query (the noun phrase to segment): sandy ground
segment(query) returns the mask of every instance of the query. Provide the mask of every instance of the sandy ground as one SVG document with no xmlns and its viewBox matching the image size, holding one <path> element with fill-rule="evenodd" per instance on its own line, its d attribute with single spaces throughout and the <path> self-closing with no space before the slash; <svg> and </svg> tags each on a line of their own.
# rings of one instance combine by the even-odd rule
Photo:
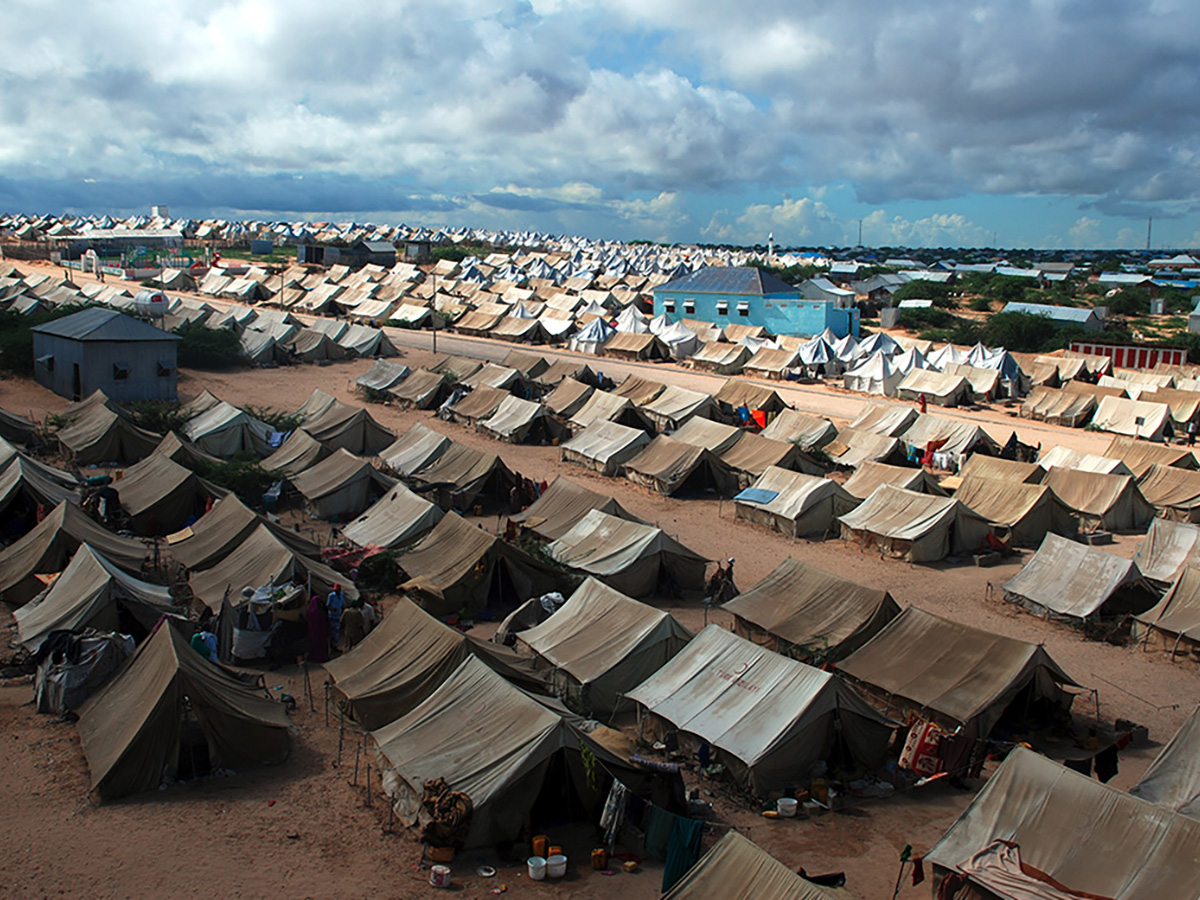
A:
<svg viewBox="0 0 1200 900">
<path fill-rule="evenodd" d="M 0 687 L 0 739 L 7 747 L 7 764 L 0 768 L 0 796 L 9 815 L 0 840 L 0 896 L 265 896 L 358 897 L 380 892 L 403 898 L 429 892 L 426 872 L 415 869 L 420 849 L 407 837 L 380 833 L 387 814 L 376 796 L 368 809 L 364 790 L 351 785 L 355 737 L 347 736 L 342 768 L 334 767 L 339 731 L 322 723 L 319 676 L 315 675 L 317 711 L 310 714 L 304 702 L 296 716 L 296 753 L 288 764 L 101 806 L 88 801 L 86 764 L 73 726 L 52 723 L 30 711 L 28 684 Z M 419 412 L 374 405 L 371 414 L 398 433 L 420 420 L 464 443 L 498 452 L 511 467 L 531 477 L 551 479 L 560 474 L 615 497 L 631 512 L 661 526 L 710 560 L 736 556 L 738 584 L 752 586 L 788 555 L 892 593 L 899 602 L 1020 639 L 1042 643 L 1074 679 L 1091 691 L 1076 700 L 1077 715 L 1094 718 L 1097 698 L 1103 721 L 1126 718 L 1148 725 L 1153 744 L 1127 751 L 1113 785 L 1130 787 L 1198 700 L 1196 670 L 1138 650 L 1083 641 L 1075 632 L 1018 612 L 987 596 L 989 585 L 1000 585 L 1018 570 L 1027 553 L 992 569 L 947 564 L 914 566 L 862 552 L 836 541 L 794 541 L 733 519 L 730 505 L 708 500 L 675 500 L 562 463 L 555 447 L 508 446 Z M 907 842 L 926 850 L 966 806 L 972 794 L 937 785 L 904 796 L 859 804 L 857 815 L 833 814 L 805 821 L 768 821 L 715 790 L 712 798 L 721 827 L 736 826 L 787 864 L 817 871 L 846 870 L 852 892 L 863 899 L 891 897 L 899 849 Z M 334 365 L 218 374 L 181 373 L 180 392 L 185 399 L 206 388 L 232 403 L 294 409 L 317 387 L 354 403 L 353 380 L 372 364 L 362 360 Z M 561 837 L 572 856 L 573 875 L 562 885 L 533 884 L 515 867 L 503 867 L 495 880 L 476 876 L 474 853 L 452 866 L 462 896 L 484 896 L 502 880 L 515 896 L 657 897 L 658 871 L 606 878 L 584 870 L 591 837 L 582 829 Z M 979 420 L 998 437 L 1006 437 L 1015 423 L 1024 440 L 1100 452 L 1108 436 L 1012 421 L 1003 411 L 954 414 Z M 37 417 L 61 409 L 66 403 L 24 379 L 0 380 L 0 406 Z M 855 415 L 864 398 L 819 388 L 784 388 L 784 394 L 799 407 L 845 421 Z M 661 366 L 603 366 L 610 375 L 649 368 L 662 380 L 713 390 L 723 379 Z M 477 357 L 501 358 L 510 346 L 439 335 L 439 351 L 475 348 Z M 697 602 L 668 607 L 691 629 L 703 627 L 705 612 Z M 297 672 L 269 673 L 268 685 L 304 696 Z M 429 350 L 410 345 L 404 360 L 415 367 L 433 358 Z M 1112 551 L 1131 556 L 1142 537 L 1120 537 Z M 929 888 L 905 885 L 899 897 L 927 897 Z M 400 333 L 406 344 L 429 345 L 429 335 Z M 160 864 L 154 850 L 167 850 L 171 862 Z M 729 617 L 717 610 L 709 620 L 727 624 Z"/>
</svg>

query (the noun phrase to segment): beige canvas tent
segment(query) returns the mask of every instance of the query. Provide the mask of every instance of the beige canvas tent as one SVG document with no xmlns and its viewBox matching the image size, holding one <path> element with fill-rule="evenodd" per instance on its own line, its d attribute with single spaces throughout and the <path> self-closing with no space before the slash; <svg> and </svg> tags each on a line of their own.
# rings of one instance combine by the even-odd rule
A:
<svg viewBox="0 0 1200 900">
<path fill-rule="evenodd" d="M 788 404 L 774 389 L 751 382 L 741 378 L 728 378 L 714 396 L 723 413 L 732 418 L 739 419 L 738 410 L 742 408 L 750 410 L 761 410 L 770 414 L 776 414 L 789 410 Z"/>
<path fill-rule="evenodd" d="M 1200 766 L 1196 765 L 1200 757 L 1200 708 L 1196 708 L 1158 755 L 1135 786 L 1130 789 L 1131 794 L 1155 805 L 1181 814 L 1195 820 L 1200 819 Z"/>
<path fill-rule="evenodd" d="M 934 868 L 934 892 L 948 875 L 959 876 L 969 893 L 955 894 L 962 897 L 1064 900 L 1081 896 L 1116 900 L 1200 896 L 1200 868 L 1196 864 L 1196 848 L 1200 843 L 1200 823 L 1074 771 L 1018 746 L 926 857 Z"/>
<path fill-rule="evenodd" d="M 455 513 L 447 513 L 439 523 L 411 550 L 396 560 L 408 579 L 399 586 L 423 608 L 435 615 L 444 615 L 466 609 L 471 611 L 512 607 L 530 597 L 558 589 L 564 581 L 562 572 L 533 558 L 516 547 L 467 522 Z"/>
<path fill-rule="evenodd" d="M 1079 527 L 1072 512 L 1047 485 L 1030 484 L 999 478 L 989 478 L 972 474 L 963 481 L 954 494 L 955 499 L 964 504 L 989 522 L 998 537 L 1016 546 L 1037 546 L 1049 535 L 1074 535 Z"/>
<path fill-rule="evenodd" d="M 167 543 L 172 559 L 191 569 L 208 569 L 234 551 L 259 525 L 263 525 L 277 538 L 303 557 L 316 558 L 321 554 L 319 546 L 296 531 L 251 510 L 235 494 L 231 493 L 215 503 L 212 509 L 191 525 L 167 537 Z"/>
<path fill-rule="evenodd" d="M 143 636 L 149 633 L 161 615 L 176 611 L 168 588 L 139 580 L 122 571 L 84 543 L 78 549 L 67 567 L 42 595 L 14 612 L 18 642 L 35 654 L 51 631 L 89 628 L 110 632 L 116 631 Z"/>
<path fill-rule="evenodd" d="M 181 465 L 193 470 L 202 469 L 220 464 L 220 460 L 213 456 L 204 452 L 189 441 L 181 438 L 174 432 L 168 432 L 157 446 L 154 453 L 164 456 Z"/>
<path fill-rule="evenodd" d="M 1081 530 L 1091 532 L 1099 530 L 1118 531 L 1139 531 L 1147 526 L 1154 517 L 1155 511 L 1141 493 L 1134 479 L 1127 475 L 1111 475 L 1056 468 L 1048 470 L 1043 482 L 1078 516 Z"/>
<path fill-rule="evenodd" d="M 663 896 L 663 900 L 773 900 L 853 900 L 853 895 L 845 888 L 823 887 L 805 879 L 763 850 L 735 829 L 731 829 Z"/>
<path fill-rule="evenodd" d="M 1105 451 L 1104 456 L 1121 460 L 1137 478 L 1141 478 L 1152 466 L 1156 465 L 1194 471 L 1200 468 L 1200 464 L 1192 451 L 1185 447 L 1157 444 L 1122 436 L 1115 436 Z"/>
<path fill-rule="evenodd" d="M 521 512 L 510 516 L 511 520 L 531 532 L 547 540 L 553 541 L 565 534 L 592 510 L 598 510 L 615 517 L 635 522 L 640 521 L 622 507 L 616 499 L 593 491 L 567 478 L 558 476 L 532 505 Z"/>
<path fill-rule="evenodd" d="M 265 471 L 280 476 L 298 475 L 330 456 L 331 449 L 302 429 L 296 429 L 287 437 L 276 451 L 262 461 L 262 466 Z"/>
<path fill-rule="evenodd" d="M 896 387 L 896 396 L 900 399 L 910 401 L 918 401 L 923 394 L 928 403 L 940 406 L 951 407 L 957 406 L 970 398 L 972 392 L 970 381 L 961 375 L 950 374 L 924 369 L 914 369 L 905 375 Z"/>
<path fill-rule="evenodd" d="M 345 518 L 358 515 L 395 485 L 395 480 L 384 474 L 367 461 L 343 449 L 338 449 L 325 459 L 297 474 L 290 476 L 290 483 L 305 499 L 318 518 Z"/>
<path fill-rule="evenodd" d="M 666 390 L 665 384 L 635 375 L 628 375 L 620 385 L 613 389 L 612 394 L 631 400 L 635 405 L 642 406 L 652 401 Z"/>
<path fill-rule="evenodd" d="M 632 597 L 641 598 L 653 595 L 678 596 L 680 591 L 703 590 L 707 560 L 669 536 L 663 530 L 640 522 L 620 518 L 593 508 L 585 514 L 566 532 L 546 546 L 546 554 L 561 564 L 597 578 L 620 592 Z"/>
<path fill-rule="evenodd" d="M 1045 471 L 1036 463 L 1019 461 L 981 455 L 970 456 L 959 472 L 959 483 L 968 477 L 975 475 L 986 478 L 1007 480 L 1023 483 L 1037 484 L 1043 480 Z"/>
<path fill-rule="evenodd" d="M 672 358 L 670 349 L 660 338 L 649 332 L 641 333 L 617 331 L 601 348 L 601 354 L 605 357 L 634 361 L 668 361 Z"/>
<path fill-rule="evenodd" d="M 451 446 L 452 442 L 450 438 L 430 428 L 422 422 L 417 422 L 404 434 L 379 454 L 381 460 L 391 471 L 402 478 L 407 478 L 434 462 Z"/>
<path fill-rule="evenodd" d="M 341 584 L 345 598 L 354 601 L 359 595 L 354 584 L 323 563 L 299 553 L 265 524 L 260 523 L 230 552 L 207 568 L 192 571 L 188 581 L 195 598 L 217 613 L 227 592 L 236 597 L 244 588 L 291 583 L 303 586 L 311 585 L 312 591 L 328 594 L 335 584 Z"/>
<path fill-rule="evenodd" d="M 719 455 L 735 446 L 745 433 L 741 429 L 708 419 L 700 418 L 692 418 L 670 435 L 673 440 L 701 447 Z"/>
<path fill-rule="evenodd" d="M 440 403 L 446 395 L 449 389 L 446 378 L 440 373 L 418 368 L 413 371 L 411 375 L 399 384 L 389 388 L 387 392 L 398 404 L 402 408 L 414 407 L 420 409 L 428 409 Z"/>
<path fill-rule="evenodd" d="M 887 484 L 906 490 L 940 496 L 946 496 L 946 492 L 932 475 L 924 469 L 905 466 L 895 466 L 873 461 L 864 461 L 843 485 L 847 492 L 860 500 L 866 499 L 880 484 Z"/>
<path fill-rule="evenodd" d="M 719 454 L 721 460 L 735 476 L 740 487 L 748 486 L 770 468 L 775 467 L 799 471 L 816 476 L 822 476 L 827 468 L 803 451 L 796 445 L 764 437 L 762 435 L 745 432 L 733 446 Z"/>
<path fill-rule="evenodd" d="M 710 451 L 677 441 L 665 435 L 659 435 L 636 456 L 625 463 L 622 468 L 625 477 L 632 482 L 668 496 L 681 492 L 715 492 L 722 495 L 730 495 L 736 490 L 737 478 L 720 459 Z"/>
<path fill-rule="evenodd" d="M 741 372 L 752 355 L 751 351 L 743 345 L 716 341 L 710 341 L 702 346 L 691 358 L 692 366 L 699 370 L 729 375 L 734 375 Z"/>
<path fill-rule="evenodd" d="M 801 449 L 808 450 L 822 448 L 837 437 L 838 431 L 830 420 L 791 409 L 785 409 L 776 416 L 761 433 L 762 436 L 774 440 L 797 444 Z"/>
<path fill-rule="evenodd" d="M 567 424 L 569 429 L 573 434 L 577 434 L 599 423 L 610 422 L 627 427 L 650 431 L 654 431 L 654 426 L 630 398 L 597 389 L 582 407 L 571 416 Z"/>
<path fill-rule="evenodd" d="M 1160 514 L 1179 521 L 1190 522 L 1200 522 L 1200 472 L 1153 463 L 1138 479 L 1138 488 L 1146 499 Z"/>
<path fill-rule="evenodd" d="M 500 502 L 508 503 L 510 489 L 517 483 L 517 475 L 511 471 L 498 455 L 487 453 L 456 443 L 452 443 L 436 459 L 413 473 L 410 478 L 419 493 L 427 494 L 444 509 L 466 510 L 478 505 Z"/>
<path fill-rule="evenodd" d="M 871 401 L 865 405 L 860 413 L 850 424 L 850 428 L 860 432 L 865 432 L 893 437 L 897 437 L 910 427 L 917 419 L 920 414 L 914 409 L 906 405 L 876 401 Z"/>
<path fill-rule="evenodd" d="M 856 468 L 867 462 L 899 463 L 905 461 L 905 452 L 899 439 L 885 435 L 849 428 L 845 428 L 840 431 L 835 439 L 822 448 L 837 467 Z"/>
<path fill-rule="evenodd" d="M 189 774 L 200 775 L 223 768 L 239 771 L 249 766 L 281 763 L 289 756 L 289 721 L 282 704 L 264 695 L 262 689 L 203 659 L 169 623 L 162 624 L 112 680 L 88 700 L 80 710 L 79 733 L 92 778 L 91 788 L 106 800 L 157 788 L 164 780 Z"/>
<path fill-rule="evenodd" d="M 1200 527 L 1157 518 L 1151 524 L 1146 537 L 1133 557 L 1143 575 L 1161 589 L 1173 583 L 1179 576 L 1187 564 L 1200 565 Z"/>
<path fill-rule="evenodd" d="M 899 436 L 906 443 L 924 449 L 931 444 L 940 444 L 938 449 L 942 452 L 966 456 L 970 454 L 999 455 L 1001 447 L 987 432 L 973 422 L 961 421 L 931 414 L 919 414 L 917 419 Z"/>
<path fill-rule="evenodd" d="M 1039 455 L 1038 466 L 1047 471 L 1053 468 L 1067 469 L 1104 474 L 1132 475 L 1132 471 L 1121 460 L 1073 449 L 1057 444 Z"/>
<path fill-rule="evenodd" d="M 130 530 L 142 536 L 161 536 L 175 531 L 204 514 L 208 506 L 226 492 L 205 482 L 190 470 L 159 454 L 153 454 L 125 471 L 123 477 L 113 483 L 123 508 L 129 517 Z"/>
<path fill-rule="evenodd" d="M 565 426 L 551 416 L 549 411 L 543 403 L 523 399 L 510 395 L 502 400 L 492 415 L 479 422 L 479 427 L 482 432 L 496 439 L 512 443 L 528 441 L 546 444 L 563 436 L 566 432 Z"/>
<path fill-rule="evenodd" d="M 605 777 L 590 785 L 578 753 L 585 745 L 605 771 L 629 771 L 616 757 L 575 729 L 563 714 L 512 685 L 477 658 L 465 659 L 446 681 L 410 713 L 371 733 L 386 764 L 383 775 L 385 790 L 390 794 L 400 822 L 406 825 L 429 822 L 420 805 L 426 781 L 443 778 L 450 790 L 465 793 L 472 801 L 473 812 L 465 844 L 468 848 L 515 842 L 528 823 L 552 764 L 564 765 L 554 787 L 567 795 L 566 807 L 591 819 L 599 815 L 609 784 Z"/>
<path fill-rule="evenodd" d="M 32 599 L 44 589 L 46 583 L 37 576 L 62 572 L 82 543 L 87 543 L 107 560 L 125 572 L 138 573 L 148 554 L 148 547 L 142 541 L 113 534 L 89 517 L 75 504 L 64 500 L 28 533 L 0 551 L 0 600 L 14 607 Z"/>
<path fill-rule="evenodd" d="M 394 549 L 410 544 L 430 531 L 441 520 L 443 513 L 439 507 L 409 490 L 403 484 L 396 484 L 382 497 L 361 515 L 345 526 L 342 531 L 345 538 L 360 547 L 377 547 L 387 549 Z"/>
<path fill-rule="evenodd" d="M 377 394 L 384 393 L 395 387 L 405 380 L 411 373 L 411 369 L 406 365 L 394 362 L 388 359 L 377 359 L 370 369 L 355 379 L 355 385 L 368 395 L 373 392 Z"/>
<path fill-rule="evenodd" d="M 832 480 L 800 473 L 772 466 L 748 488 L 735 495 L 735 518 L 757 523 L 794 537 L 820 538 L 837 528 L 836 518 L 858 506 L 858 500 Z"/>
<path fill-rule="evenodd" d="M 270 442 L 273 428 L 227 402 L 223 401 L 188 421 L 183 428 L 185 436 L 204 452 L 222 459 L 226 459 L 242 452 L 249 452 L 261 457 L 269 455 L 271 451 Z"/>
<path fill-rule="evenodd" d="M 470 425 L 474 425 L 492 416 L 505 400 L 513 396 L 506 389 L 486 386 L 479 386 L 462 396 L 456 401 L 439 411 L 447 414 L 452 421 Z"/>
<path fill-rule="evenodd" d="M 1082 428 L 1089 423 L 1098 406 L 1098 401 L 1095 396 L 1077 391 L 1064 390 L 1048 387 L 1038 387 L 1023 401 L 1020 410 L 1020 416 L 1067 427 Z"/>
<path fill-rule="evenodd" d="M 598 421 L 562 445 L 560 451 L 561 458 L 565 461 L 586 467 L 612 477 L 618 474 L 624 464 L 639 455 L 651 442 L 645 431 L 606 421 Z"/>
<path fill-rule="evenodd" d="M 641 411 L 653 424 L 660 433 L 678 430 L 690 419 L 694 417 L 713 419 L 720 419 L 720 409 L 711 395 L 678 387 L 672 385 L 668 387 L 652 401 L 641 404 Z"/>
<path fill-rule="evenodd" d="M 1042 615 L 1077 620 L 1099 617 L 1107 618 L 1143 613 L 1154 604 L 1157 594 L 1144 579 L 1134 562 L 1054 534 L 1047 534 L 1036 554 L 1025 563 L 1020 572 L 1003 585 L 1004 599 Z"/>
<path fill-rule="evenodd" d="M 1097 410 L 1093 415 L 1091 425 L 1096 429 L 1153 441 L 1162 441 L 1164 430 L 1170 419 L 1170 409 L 1166 404 L 1133 400 L 1116 397 L 1105 397 L 1100 400 Z"/>
<path fill-rule="evenodd" d="M 21 523 L 27 526 L 36 525 L 38 508 L 49 509 L 64 501 L 78 503 L 80 498 L 79 482 L 73 475 L 41 463 L 16 450 L 0 437 L 0 517 L 7 525 L 6 534 L 22 533 L 28 529 L 21 527 L 19 532 L 14 530 Z"/>
<path fill-rule="evenodd" d="M 772 652 L 713 624 L 703 630 L 665 666 L 626 695 L 644 710 L 653 731 L 678 730 L 683 746 L 707 742 L 714 748 L 714 758 L 725 765 L 739 784 L 761 796 L 803 780 L 820 759 L 853 770 L 881 765 L 891 736 L 892 724 L 833 675 Z"/>
<path fill-rule="evenodd" d="M 813 665 L 839 661 L 858 649 L 900 613 L 900 608 L 887 591 L 864 586 L 787 557 L 759 583 L 726 603 L 723 608 L 734 617 L 734 633 L 782 654 Z"/>
<path fill-rule="evenodd" d="M 934 562 L 952 554 L 973 553 L 983 546 L 992 528 L 984 518 L 956 500 L 908 491 L 883 483 L 856 509 L 839 517 L 842 539 L 855 541 L 865 547 L 878 546 L 883 553 L 903 557 L 912 562 Z"/>
<path fill-rule="evenodd" d="M 564 378 L 558 384 L 544 399 L 547 409 L 554 414 L 568 419 L 581 410 L 597 389 L 591 385 L 582 383 L 571 378 Z"/>
<path fill-rule="evenodd" d="M 768 347 L 763 347 L 754 353 L 752 357 L 745 362 L 743 369 L 745 375 L 760 378 L 781 380 L 785 377 L 788 370 L 797 364 L 798 353 L 794 350 L 780 349 L 772 349 Z"/>
<path fill-rule="evenodd" d="M 374 455 L 392 443 L 395 438 L 394 433 L 377 422 L 365 408 L 352 406 L 325 395 L 332 402 L 320 405 L 301 415 L 303 429 L 315 439 L 331 449 L 341 449 L 355 454 Z M 324 393 L 317 390 L 314 394 Z"/>
<path fill-rule="evenodd" d="M 63 413 L 70 418 L 69 423 L 58 430 L 56 437 L 66 456 L 79 466 L 107 463 L 132 463 L 144 458 L 152 453 L 162 437 L 138 427 L 101 403 L 79 408 L 78 414 Z"/>
<path fill-rule="evenodd" d="M 543 622 L 518 634 L 517 645 L 534 653 L 540 665 L 553 669 L 556 695 L 566 697 L 573 708 L 586 711 L 591 715 L 608 716 L 617 709 L 625 693 L 655 673 L 681 650 L 691 638 L 691 634 L 668 613 L 636 601 L 594 578 L 587 578 L 555 613 Z"/>
<path fill-rule="evenodd" d="M 1200 658 L 1200 570 L 1197 566 L 1200 560 L 1195 560 L 1183 565 L 1175 581 L 1160 601 L 1147 611 L 1135 617 L 1133 636 L 1141 642 L 1144 648 L 1151 648 Z"/>
<path fill-rule="evenodd" d="M 377 729 L 405 715 L 425 700 L 453 674 L 467 658 L 475 656 L 510 681 L 523 686 L 547 686 L 533 670 L 532 663 L 506 648 L 476 639 L 437 620 L 406 598 L 401 598 L 379 625 L 349 652 L 327 662 L 324 666 L 351 717 L 366 729 Z"/>
<path fill-rule="evenodd" d="M 970 738 L 986 738 L 1016 700 L 1013 713 L 1022 718 L 1035 702 L 1045 701 L 1055 707 L 1069 708 L 1073 697 L 1063 688 L 1077 686 L 1041 646 L 956 623 L 910 606 L 861 648 L 838 665 L 838 670 L 870 693 L 889 715 L 909 711 L 936 718 L 951 730 L 962 726 Z"/>
</svg>

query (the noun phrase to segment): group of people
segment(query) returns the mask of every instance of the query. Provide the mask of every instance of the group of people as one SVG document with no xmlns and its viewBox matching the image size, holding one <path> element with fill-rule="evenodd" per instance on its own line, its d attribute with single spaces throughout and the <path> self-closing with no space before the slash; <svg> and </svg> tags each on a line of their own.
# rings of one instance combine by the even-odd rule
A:
<svg viewBox="0 0 1200 900">
<path fill-rule="evenodd" d="M 316 663 L 322 663 L 329 660 L 333 652 L 350 650 L 365 638 L 377 622 L 377 615 L 373 606 L 361 598 L 347 602 L 341 584 L 335 584 L 332 591 L 325 597 L 315 591 L 310 598 L 307 610 L 307 624 L 309 648 L 308 661 Z"/>
</svg>

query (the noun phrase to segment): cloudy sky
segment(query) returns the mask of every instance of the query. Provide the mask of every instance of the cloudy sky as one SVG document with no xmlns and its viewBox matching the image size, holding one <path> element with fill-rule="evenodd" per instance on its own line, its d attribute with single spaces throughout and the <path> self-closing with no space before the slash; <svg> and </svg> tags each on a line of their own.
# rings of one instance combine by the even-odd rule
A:
<svg viewBox="0 0 1200 900">
<path fill-rule="evenodd" d="M 327 218 L 546 230 L 615 238 L 744 243 L 764 242 L 771 231 L 782 245 L 849 244 L 886 245 L 1044 247 L 1141 247 L 1152 215 L 1155 248 L 1200 246 L 1200 3 L 1169 0 L 910 0 L 718 2 L 714 0 L 475 0 L 363 3 L 288 1 L 7 0 L 0 38 L 0 210 L 126 212 L 168 203 L 174 214 Z"/>
</svg>

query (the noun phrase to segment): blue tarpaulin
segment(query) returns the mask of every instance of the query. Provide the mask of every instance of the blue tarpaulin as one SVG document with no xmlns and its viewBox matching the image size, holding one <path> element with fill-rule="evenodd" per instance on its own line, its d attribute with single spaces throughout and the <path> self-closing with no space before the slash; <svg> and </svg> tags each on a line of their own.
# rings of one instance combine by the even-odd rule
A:
<svg viewBox="0 0 1200 900">
<path fill-rule="evenodd" d="M 768 504 L 779 496 L 780 492 L 754 488 L 746 488 L 734 497 L 734 501 L 741 501 L 762 504 Z"/>
</svg>

